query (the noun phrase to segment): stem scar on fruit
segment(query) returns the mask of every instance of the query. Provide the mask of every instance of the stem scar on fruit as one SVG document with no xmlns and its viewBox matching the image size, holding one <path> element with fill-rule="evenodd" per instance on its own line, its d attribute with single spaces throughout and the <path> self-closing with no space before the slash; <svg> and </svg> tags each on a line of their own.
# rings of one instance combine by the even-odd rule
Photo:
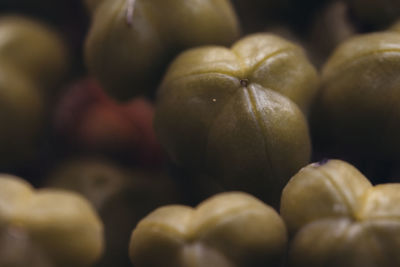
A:
<svg viewBox="0 0 400 267">
<path fill-rule="evenodd" d="M 249 80 L 247 79 L 242 79 L 241 78 L 240 83 L 242 87 L 247 87 L 249 82 Z"/>
<path fill-rule="evenodd" d="M 136 0 L 127 0 L 127 4 L 126 17 L 126 23 L 128 26 L 132 26 L 133 20 L 133 16 Z"/>
</svg>

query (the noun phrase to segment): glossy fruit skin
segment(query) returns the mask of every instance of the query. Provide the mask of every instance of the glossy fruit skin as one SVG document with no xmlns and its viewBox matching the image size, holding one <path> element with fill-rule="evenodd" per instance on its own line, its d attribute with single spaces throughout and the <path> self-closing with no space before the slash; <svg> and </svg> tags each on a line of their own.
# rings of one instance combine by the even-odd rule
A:
<svg viewBox="0 0 400 267">
<path fill-rule="evenodd" d="M 325 64 L 322 71 L 321 88 L 317 97 L 312 123 L 316 138 L 321 139 L 326 143 L 333 144 L 349 152 L 356 151 L 364 158 L 368 156 L 396 159 L 400 153 L 400 143 L 398 138 L 400 131 L 398 120 L 400 113 L 398 106 L 400 99 L 400 83 L 398 79 L 400 71 L 400 35 L 393 32 L 382 32 L 356 36 L 342 43 L 334 52 Z"/>
<path fill-rule="evenodd" d="M 227 192 L 212 197 L 199 204 L 196 208 L 180 205 L 173 205 L 160 207 L 141 220 L 132 233 L 129 251 L 132 262 L 136 267 L 151 266 L 179 267 L 192 266 L 248 267 L 276 266 L 282 259 L 287 239 L 286 230 L 282 220 L 275 210 L 252 196 L 241 192 Z"/>
<path fill-rule="evenodd" d="M 103 249 L 103 225 L 91 205 L 83 198 L 79 195 L 71 192 L 49 189 L 43 189 L 36 191 L 25 181 L 17 177 L 4 174 L 0 176 L 0 230 L 5 231 L 13 227 L 25 231 L 32 241 L 33 246 L 42 248 L 51 263 L 57 266 L 77 266 L 82 267 L 92 265 L 100 256 Z"/>
<path fill-rule="evenodd" d="M 216 46 L 195 48 L 182 53 L 170 66 L 158 91 L 155 120 L 155 129 L 160 141 L 175 164 L 210 177 L 229 190 L 241 190 L 249 192 L 273 205 L 279 202 L 280 191 L 291 176 L 308 163 L 310 155 L 310 142 L 307 123 L 302 111 L 306 112 L 317 88 L 318 77 L 315 70 L 307 60 L 299 47 L 276 36 L 265 34 L 255 34 L 242 39 L 230 49 Z"/>
<path fill-rule="evenodd" d="M 289 258 L 290 266 L 344 266 L 348 267 L 365 266 L 377 266 L 392 267 L 400 265 L 399 250 L 400 246 L 399 201 L 400 184 L 385 184 L 374 186 L 353 166 L 341 160 L 330 160 L 326 162 L 310 164 L 299 171 L 289 182 L 283 191 L 281 205 L 281 214 L 293 239 L 290 247 Z"/>
<path fill-rule="evenodd" d="M 107 92 L 112 96 L 120 100 L 127 100 L 139 94 L 151 94 L 157 86 L 166 66 L 176 53 L 190 47 L 208 44 L 230 45 L 239 35 L 239 28 L 235 13 L 229 1 L 223 0 L 171 0 L 165 1 L 153 0 L 149 1 L 139 0 L 134 1 L 132 21 L 127 18 L 127 10 L 131 1 L 123 0 L 110 0 L 103 3 L 96 9 L 90 30 L 85 43 L 85 60 L 89 70 L 100 82 Z"/>
</svg>

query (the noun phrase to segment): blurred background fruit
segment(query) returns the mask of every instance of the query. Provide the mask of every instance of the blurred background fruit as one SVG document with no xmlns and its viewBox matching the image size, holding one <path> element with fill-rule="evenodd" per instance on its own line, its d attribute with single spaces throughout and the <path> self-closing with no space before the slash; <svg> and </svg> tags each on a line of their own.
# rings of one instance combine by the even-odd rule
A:
<svg viewBox="0 0 400 267">
<path fill-rule="evenodd" d="M 0 49 L 0 64 L 9 66 L 15 68 L 25 75 L 35 84 L 40 85 L 40 89 L 45 96 L 54 95 L 51 91 L 58 88 L 65 77 L 68 69 L 69 61 L 68 51 L 61 35 L 49 26 L 38 21 L 22 16 L 15 15 L 13 16 L 4 16 L 0 17 L 0 34 L 1 38 Z"/>
<path fill-rule="evenodd" d="M 163 165 L 163 153 L 154 133 L 153 126 L 154 108 L 152 103 L 143 98 L 136 98 L 121 104 L 116 102 L 104 93 L 98 82 L 91 78 L 84 78 L 70 85 L 64 91 L 55 107 L 53 120 L 54 130 L 58 144 L 64 144 L 64 153 L 69 154 L 74 153 L 104 155 L 120 159 L 120 160 L 133 165 L 152 168 L 156 168 Z"/>
<path fill-rule="evenodd" d="M 22 166 L 38 155 L 40 135 L 44 132 L 48 113 L 57 88 L 64 80 L 67 73 L 69 60 L 66 47 L 61 37 L 48 26 L 35 20 L 20 16 L 0 16 L 0 80 L 1 94 L 0 101 L 1 105 L 0 126 L 2 133 L 0 137 L 0 169 Z"/>
<path fill-rule="evenodd" d="M 367 162 L 370 167 L 378 168 L 387 161 L 398 162 L 400 151 L 400 143 L 398 139 L 400 131 L 398 122 L 400 114 L 398 108 L 398 104 L 400 100 L 399 82 L 400 66 L 400 34 L 392 32 L 381 32 L 361 35 L 350 38 L 339 46 L 324 65 L 322 71 L 321 87 L 317 97 L 312 121 L 313 139 L 315 144 L 319 146 L 318 150 L 323 152 L 326 157 L 346 158 L 355 165 L 360 166 L 358 162 Z M 379 173 L 371 174 L 371 177 L 379 176 Z"/>
</svg>

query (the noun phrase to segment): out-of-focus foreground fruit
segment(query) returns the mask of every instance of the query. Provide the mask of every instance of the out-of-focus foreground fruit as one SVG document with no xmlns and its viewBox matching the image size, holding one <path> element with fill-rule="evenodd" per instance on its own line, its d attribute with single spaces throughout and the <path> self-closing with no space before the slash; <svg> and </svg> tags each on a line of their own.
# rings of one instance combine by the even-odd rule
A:
<svg viewBox="0 0 400 267">
<path fill-rule="evenodd" d="M 151 266 L 182 267 L 192 266 L 245 267 L 278 266 L 282 262 L 287 240 L 286 228 L 281 218 L 275 210 L 252 196 L 244 193 L 235 192 L 220 194 L 206 200 L 194 209 L 190 207 L 181 205 L 175 205 L 160 207 L 141 220 L 132 233 L 129 251 L 132 262 L 137 267 Z"/>
<path fill-rule="evenodd" d="M 100 258 L 103 248 L 103 225 L 95 211 L 86 199 L 75 193 L 52 189 L 43 189 L 35 191 L 28 183 L 20 178 L 3 174 L 0 178 L 0 236 L 10 239 L 5 245 L 6 247 L 14 243 L 15 249 L 21 252 L 20 257 L 16 257 L 11 254 L 3 255 L 0 259 L 1 264 L 26 264 L 25 266 L 34 266 L 37 262 L 31 265 L 29 261 L 35 258 L 44 265 L 62 267 L 72 266 L 83 267 L 90 266 Z M 33 256 L 29 251 L 41 253 Z"/>
</svg>

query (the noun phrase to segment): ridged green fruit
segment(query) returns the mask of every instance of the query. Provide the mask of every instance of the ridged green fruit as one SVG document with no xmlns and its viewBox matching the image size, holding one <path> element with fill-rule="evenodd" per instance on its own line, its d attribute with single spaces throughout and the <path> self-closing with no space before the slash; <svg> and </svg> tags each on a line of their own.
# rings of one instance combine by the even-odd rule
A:
<svg viewBox="0 0 400 267">
<path fill-rule="evenodd" d="M 383 184 L 374 186 L 353 166 L 343 161 L 337 160 L 331 160 L 321 163 L 313 163 L 302 169 L 291 179 L 283 191 L 281 205 L 281 214 L 293 239 L 290 245 L 289 254 L 289 266 L 298 267 L 314 266 L 319 267 L 334 267 L 338 266 L 355 267 L 363 266 L 376 267 L 394 267 L 400 265 L 400 205 L 400 184 Z"/>
<path fill-rule="evenodd" d="M 69 266 L 86 267 L 91 266 L 101 255 L 104 246 L 103 241 L 103 226 L 98 216 L 88 201 L 78 194 L 66 191 L 50 189 L 43 189 L 36 191 L 26 182 L 20 178 L 8 175 L 0 175 L 0 231 L 7 231 L 11 229 L 16 229 L 16 231 L 24 232 L 31 241 L 32 249 L 40 248 L 50 263 L 54 266 L 65 267 Z"/>
<path fill-rule="evenodd" d="M 174 163 L 190 170 L 210 177 L 229 190 L 242 190 L 251 193 L 273 205 L 279 202 L 280 192 L 290 177 L 309 162 L 311 148 L 307 122 L 302 110 L 306 113 L 316 91 L 318 78 L 314 68 L 308 61 L 300 47 L 274 35 L 264 34 L 254 34 L 235 43 L 231 49 L 217 46 L 195 48 L 182 53 L 171 65 L 165 76 L 158 93 L 155 120 L 155 129 L 161 143 Z"/>
<path fill-rule="evenodd" d="M 236 192 L 230 192 L 217 195 L 204 201 L 195 208 L 181 205 L 175 205 L 160 207 L 141 220 L 133 231 L 130 242 L 129 253 L 133 264 L 137 267 L 153 266 L 180 267 L 196 266 L 201 267 L 253 267 L 280 266 L 286 248 L 287 236 L 285 225 L 276 211 L 259 200 L 247 194 Z"/>
</svg>

